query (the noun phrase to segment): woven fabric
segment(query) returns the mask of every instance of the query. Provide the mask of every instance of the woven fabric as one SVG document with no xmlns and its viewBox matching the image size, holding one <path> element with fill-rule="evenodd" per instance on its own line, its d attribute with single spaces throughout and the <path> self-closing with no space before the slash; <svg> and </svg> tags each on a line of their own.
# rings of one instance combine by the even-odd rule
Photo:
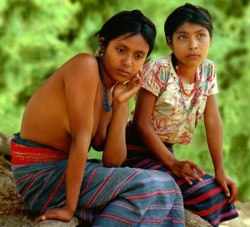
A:
<svg viewBox="0 0 250 227">
<path fill-rule="evenodd" d="M 106 168 L 100 163 L 88 160 L 86 164 L 85 172 L 75 216 L 86 222 L 90 223 L 94 226 L 107 226 L 111 227 L 116 226 L 151 226 L 185 226 L 182 195 L 178 186 L 170 175 L 157 171 L 145 170 L 133 168 Z M 65 179 L 66 173 L 67 159 L 62 161 L 37 163 L 22 165 L 12 165 L 13 172 L 17 188 L 23 201 L 32 211 L 38 215 L 46 211 L 54 208 L 61 207 L 65 204 L 66 186 Z M 47 148 L 39 148 L 42 150 Z"/>
<path fill-rule="evenodd" d="M 175 175 L 168 169 L 158 160 L 153 155 L 144 145 L 142 141 L 132 127 L 127 127 L 126 135 L 128 154 L 127 158 L 123 165 L 126 166 L 152 170 L 159 170 L 163 172 L 171 175 L 175 180 L 179 186 L 182 192 L 184 203 L 184 207 L 195 213 L 200 216 L 204 219 L 208 221 L 211 225 L 216 227 L 219 226 L 219 223 L 232 219 L 238 216 L 237 210 L 233 204 L 228 202 L 228 199 L 224 193 L 222 189 L 216 182 L 214 177 L 208 174 L 200 176 L 203 180 L 202 182 L 193 181 L 193 185 L 189 185 L 183 180 Z"/>
</svg>

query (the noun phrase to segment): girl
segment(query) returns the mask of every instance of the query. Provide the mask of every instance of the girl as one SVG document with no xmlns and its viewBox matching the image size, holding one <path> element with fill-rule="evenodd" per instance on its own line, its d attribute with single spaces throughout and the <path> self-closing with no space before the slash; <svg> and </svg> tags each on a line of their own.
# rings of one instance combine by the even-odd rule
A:
<svg viewBox="0 0 250 227">
<path fill-rule="evenodd" d="M 96 226 L 126 226 L 131 225 L 142 226 L 146 225 L 165 226 L 169 225 L 184 226 L 183 216 L 182 197 L 179 188 L 171 177 L 161 172 L 127 168 L 118 168 L 126 157 L 125 129 L 128 117 L 129 108 L 128 101 L 138 90 L 142 83 L 142 74 L 140 69 L 153 48 L 156 32 L 154 24 L 138 10 L 120 12 L 107 21 L 98 33 L 100 49 L 98 58 L 89 54 L 79 54 L 72 58 L 64 64 L 43 84 L 31 98 L 27 105 L 22 121 L 20 133 L 15 135 L 11 143 L 12 167 L 18 190 L 25 204 L 34 212 L 41 215 L 37 218 L 36 223 L 45 220 L 54 219 L 68 222 L 74 215 L 84 221 Z M 97 150 L 103 150 L 102 164 L 91 160 L 87 160 L 87 155 L 91 146 Z M 156 205 L 162 212 L 157 212 L 153 209 Z"/>
<path fill-rule="evenodd" d="M 137 167 L 147 169 L 161 170 L 172 175 L 182 190 L 185 207 L 204 218 L 214 226 L 218 226 L 220 222 L 234 218 L 238 216 L 233 203 L 237 195 L 237 190 L 235 184 L 225 173 L 223 167 L 222 142 L 222 124 L 216 101 L 217 86 L 215 64 L 206 58 L 211 43 L 213 27 L 210 14 L 206 9 L 186 3 L 172 12 L 166 20 L 165 25 L 165 34 L 168 45 L 173 53 L 169 56 L 153 60 L 146 64 L 144 68 L 145 79 L 137 97 L 133 120 L 127 127 L 127 140 L 128 156 L 124 166 Z M 173 144 L 189 144 L 195 127 L 203 115 L 208 145 L 214 166 L 215 178 L 207 174 L 196 164 L 191 161 L 181 161 L 176 159 L 173 154 Z"/>
</svg>

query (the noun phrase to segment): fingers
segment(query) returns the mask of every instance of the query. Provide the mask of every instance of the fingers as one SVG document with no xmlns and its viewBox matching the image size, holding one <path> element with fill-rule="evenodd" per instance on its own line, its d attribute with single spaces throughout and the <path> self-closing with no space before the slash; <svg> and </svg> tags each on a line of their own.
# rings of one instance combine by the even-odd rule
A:
<svg viewBox="0 0 250 227">
<path fill-rule="evenodd" d="M 139 84 L 142 84 L 143 82 L 144 75 L 142 71 L 142 69 L 141 69 L 137 72 L 139 73 L 136 73 L 132 79 L 129 81 L 136 82 Z"/>
<path fill-rule="evenodd" d="M 230 191 L 227 185 L 223 186 L 225 187 L 222 187 L 224 192 L 227 197 L 229 197 L 229 201 L 228 199 L 229 202 L 234 202 L 236 199 L 237 195 L 237 191 L 236 187 L 231 187 L 231 194 Z"/>
<path fill-rule="evenodd" d="M 183 176 L 183 179 L 190 185 L 192 185 L 193 184 L 191 180 L 188 176 Z"/>
<path fill-rule="evenodd" d="M 46 216 L 44 215 L 40 216 L 39 217 L 35 219 L 35 224 L 37 224 L 41 222 L 41 221 L 45 221 L 46 220 Z"/>
<path fill-rule="evenodd" d="M 185 179 L 187 183 L 191 185 L 192 184 L 192 180 L 195 180 L 199 182 L 203 181 L 203 179 L 198 175 L 204 175 L 205 173 L 199 166 L 192 162 L 188 161 L 184 161 L 183 163 L 182 170 L 182 174 L 181 174 L 184 179 Z"/>
<path fill-rule="evenodd" d="M 204 180 L 197 174 L 197 173 L 195 169 L 194 169 L 192 173 L 191 172 L 191 177 L 196 180 L 200 182 Z M 203 173 L 202 175 L 204 175 Z"/>
<path fill-rule="evenodd" d="M 204 180 L 200 177 L 199 176 L 194 169 L 193 171 L 192 171 L 187 174 L 183 175 L 183 177 L 187 183 L 191 185 L 193 184 L 192 181 L 193 180 L 195 180 L 199 182 L 203 181 Z"/>
<path fill-rule="evenodd" d="M 223 189 L 225 194 L 226 194 L 227 197 L 230 197 L 231 195 L 229 189 L 227 185 L 223 185 Z M 229 201 L 230 201 L 230 200 L 229 199 Z"/>
<path fill-rule="evenodd" d="M 228 201 L 231 202 L 235 202 L 237 198 L 238 194 L 238 191 L 236 185 L 228 176 L 224 176 L 220 177 L 216 176 L 216 181 L 219 183 L 223 190 L 225 194 L 229 199 Z"/>
<path fill-rule="evenodd" d="M 138 73 L 140 78 L 141 78 L 142 82 L 144 78 L 144 74 L 142 68 L 141 68 Z"/>
<path fill-rule="evenodd" d="M 195 165 L 194 169 L 200 173 L 202 177 L 205 173 L 205 171 L 197 165 L 195 163 Z"/>
<path fill-rule="evenodd" d="M 142 85 L 143 81 L 144 73 L 143 75 L 142 70 L 140 70 L 133 78 L 131 81 L 135 82 L 140 85 Z"/>
<path fill-rule="evenodd" d="M 57 219 L 57 218 L 56 214 L 50 213 L 52 214 L 49 213 L 45 213 L 47 214 L 44 214 L 38 217 L 35 221 L 36 224 L 40 223 L 41 221 L 52 220 Z"/>
<path fill-rule="evenodd" d="M 229 196 L 230 196 L 229 202 L 235 202 L 237 198 L 238 194 L 238 191 L 235 183 L 233 181 L 229 186 L 230 188 L 231 194 L 231 196 L 229 192 Z"/>
</svg>

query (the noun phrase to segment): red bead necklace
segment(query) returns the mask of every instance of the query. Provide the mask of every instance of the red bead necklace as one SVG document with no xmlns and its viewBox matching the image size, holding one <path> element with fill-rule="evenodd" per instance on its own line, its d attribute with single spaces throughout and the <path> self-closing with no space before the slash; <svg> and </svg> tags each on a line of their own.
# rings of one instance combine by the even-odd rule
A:
<svg viewBox="0 0 250 227">
<path fill-rule="evenodd" d="M 187 93 L 184 88 L 181 77 L 181 74 L 178 66 L 177 68 L 176 66 L 177 74 L 179 76 L 180 86 L 182 90 L 182 91 L 185 95 L 189 97 L 193 95 L 195 92 L 196 94 L 198 80 L 197 73 L 195 73 L 195 83 L 194 87 L 190 93 Z"/>
</svg>

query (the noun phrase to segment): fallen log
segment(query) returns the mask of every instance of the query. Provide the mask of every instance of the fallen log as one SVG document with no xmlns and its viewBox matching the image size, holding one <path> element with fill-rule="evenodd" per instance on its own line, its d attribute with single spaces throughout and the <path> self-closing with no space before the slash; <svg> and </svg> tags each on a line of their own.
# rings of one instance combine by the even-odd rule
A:
<svg viewBox="0 0 250 227">
<path fill-rule="evenodd" d="M 10 148 L 10 142 L 11 136 L 5 135 L 4 133 L 0 132 L 0 154 L 7 155 L 9 154 Z"/>
</svg>

